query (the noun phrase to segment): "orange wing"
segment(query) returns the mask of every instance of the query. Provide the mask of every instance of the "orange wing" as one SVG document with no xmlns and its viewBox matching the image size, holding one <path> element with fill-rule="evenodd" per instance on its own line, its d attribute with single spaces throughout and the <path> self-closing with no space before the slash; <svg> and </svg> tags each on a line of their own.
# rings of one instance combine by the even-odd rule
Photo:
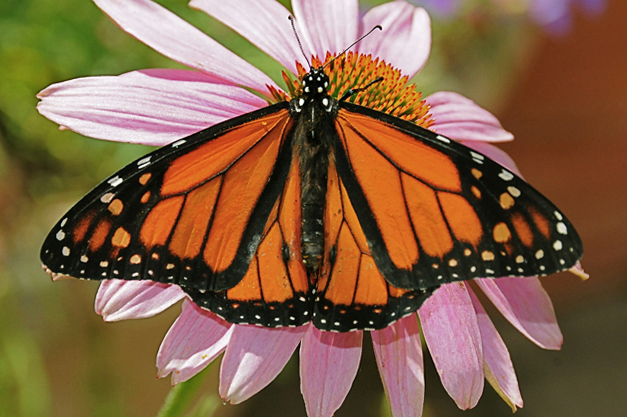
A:
<svg viewBox="0 0 627 417">
<path fill-rule="evenodd" d="M 400 289 L 390 284 L 384 277 L 378 268 L 370 251 L 369 244 L 344 184 L 338 175 L 333 161 L 329 168 L 327 195 L 325 211 L 325 249 L 322 269 L 317 281 L 313 317 L 313 321 L 316 327 L 324 330 L 347 331 L 357 329 L 380 329 L 401 318 L 417 310 L 420 306 L 437 287 L 415 290 Z"/>
<path fill-rule="evenodd" d="M 572 267 L 581 258 L 582 246 L 574 228 L 552 203 L 517 176 L 485 156 L 451 140 L 407 122 L 365 108 L 343 103 L 336 120 L 336 127 L 340 140 L 335 151 L 338 172 L 365 236 L 360 246 L 369 248 L 378 269 L 389 284 L 406 289 L 429 289 L 447 282 L 483 277 L 544 275 Z"/>
<path fill-rule="evenodd" d="M 299 217 L 293 218 L 300 201 L 298 167 L 294 164 L 290 139 L 294 123 L 287 109 L 287 103 L 282 103 L 229 121 L 164 147 L 136 161 L 103 182 L 78 203 L 53 229 L 44 243 L 41 254 L 42 260 L 51 273 L 89 279 L 117 278 L 131 280 L 149 279 L 178 285 L 189 293 L 199 305 L 206 306 L 220 314 L 222 309 L 230 308 L 240 322 L 241 305 L 263 305 L 263 309 L 251 308 L 246 315 L 262 324 L 275 318 L 270 313 L 276 303 L 297 304 L 308 291 L 308 282 L 300 263 Z M 285 325 L 295 313 L 302 320 L 302 309 L 287 309 Z"/>
</svg>

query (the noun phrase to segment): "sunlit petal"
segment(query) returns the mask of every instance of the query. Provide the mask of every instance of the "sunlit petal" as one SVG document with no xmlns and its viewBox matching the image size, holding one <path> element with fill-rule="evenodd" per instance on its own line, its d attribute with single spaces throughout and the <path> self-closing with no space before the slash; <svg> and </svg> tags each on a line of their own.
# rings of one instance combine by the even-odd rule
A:
<svg viewBox="0 0 627 417">
<path fill-rule="evenodd" d="M 302 339 L 309 326 L 302 326 L 294 328 L 266 328 L 249 325 L 238 325 L 234 330 L 222 362 L 220 377 L 220 394 L 224 400 L 236 404 L 248 399 L 269 384 L 281 371 Z"/>
<path fill-rule="evenodd" d="M 172 372 L 172 384 L 182 382 L 192 377 L 202 370 L 222 352 L 226 347 L 232 334 L 233 326 L 212 313 L 202 309 L 187 299 L 183 304 L 181 314 L 170 328 L 159 349 L 157 356 L 158 377 L 163 378 Z"/>
<path fill-rule="evenodd" d="M 404 417 L 418 417 L 422 415 L 425 385 L 424 381 L 422 349 L 420 339 L 420 331 L 416 314 L 412 314 L 383 329 L 371 333 L 378 367 L 393 416 Z"/>
<path fill-rule="evenodd" d="M 358 331 L 343 333 L 320 331 L 311 325 L 301 344 L 300 355 L 301 390 L 304 398 L 307 411 L 309 417 L 330 417 L 340 406 L 348 393 L 357 372 L 361 355 L 362 341 L 362 331 Z"/>
</svg>

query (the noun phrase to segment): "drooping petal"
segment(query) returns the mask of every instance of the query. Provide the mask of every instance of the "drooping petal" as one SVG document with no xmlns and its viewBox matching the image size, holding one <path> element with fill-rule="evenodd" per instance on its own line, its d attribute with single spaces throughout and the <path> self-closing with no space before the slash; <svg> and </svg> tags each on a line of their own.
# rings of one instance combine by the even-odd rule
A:
<svg viewBox="0 0 627 417">
<path fill-rule="evenodd" d="M 420 331 L 416 314 L 412 314 L 381 330 L 371 332 L 376 360 L 393 416 L 412 417 L 421 417 L 424 399 L 424 374 L 422 350 L 420 339 Z"/>
<path fill-rule="evenodd" d="M 292 0 L 292 6 L 295 17 L 302 31 L 302 37 L 306 39 L 318 57 L 324 59 L 326 52 L 337 53 L 341 52 L 358 39 L 358 24 L 359 12 L 357 0 L 320 0 L 316 1 L 306 0 Z"/>
<path fill-rule="evenodd" d="M 185 297 L 185 293 L 177 286 L 150 281 L 127 281 L 114 279 L 102 281 L 96 296 L 95 305 L 95 312 L 102 316 L 104 321 L 111 322 L 128 319 L 135 319 L 151 317 L 165 310 Z"/>
<path fill-rule="evenodd" d="M 202 309 L 192 302 L 186 299 L 183 304 L 181 313 L 167 333 L 158 351 L 157 358 L 158 377 L 163 378 L 172 372 L 172 385 L 188 380 L 203 369 L 225 349 L 231 337 L 233 325 L 227 322 L 210 312 Z"/>
<path fill-rule="evenodd" d="M 94 0 L 97 6 L 105 12 L 118 25 L 125 31 L 158 52 L 180 63 L 203 72 L 212 78 L 214 82 L 248 87 L 270 97 L 265 84 L 275 86 L 274 82 L 265 74 L 233 53 L 199 30 L 155 2 L 148 0 Z"/>
<path fill-rule="evenodd" d="M 220 394 L 224 400 L 236 404 L 249 398 L 268 385 L 282 370 L 305 334 L 308 326 L 301 326 L 294 328 L 266 328 L 249 325 L 236 325 L 222 361 L 220 376 Z"/>
<path fill-rule="evenodd" d="M 484 373 L 487 380 L 495 390 L 512 409 L 515 413 L 517 407 L 521 408 L 523 404 L 515 371 L 507 348 L 492 322 L 479 301 L 466 282 L 477 317 L 481 334 L 484 362 Z"/>
<path fill-rule="evenodd" d="M 303 395 L 307 411 L 309 417 L 330 417 L 340 407 L 348 392 L 357 373 L 361 354 L 362 340 L 362 331 L 342 333 L 320 331 L 311 325 L 301 343 L 300 358 L 301 391 Z"/>
<path fill-rule="evenodd" d="M 429 15 L 423 8 L 415 7 L 399 0 L 381 5 L 371 9 L 365 15 L 361 24 L 360 34 L 366 33 L 376 25 L 382 25 L 383 31 L 376 31 L 361 41 L 357 47 L 360 53 L 371 54 L 384 60 L 400 70 L 410 78 L 418 72 L 425 64 L 429 56 L 431 45 L 431 25 Z"/>
<path fill-rule="evenodd" d="M 473 140 L 493 142 L 499 142 L 513 140 L 513 134 L 504 130 L 497 118 L 486 110 L 480 107 L 473 101 L 459 94 L 452 92 L 437 92 L 425 98 L 430 107 L 430 112 L 434 119 L 433 129 L 443 135 L 455 140 Z"/>
<path fill-rule="evenodd" d="M 489 143 L 480 141 L 459 141 L 464 145 L 476 150 L 495 161 L 507 168 L 511 171 L 515 173 L 522 178 L 524 178 L 520 172 L 517 166 L 513 160 L 506 152 L 495 146 Z"/>
<path fill-rule="evenodd" d="M 267 102 L 244 89 L 229 85 L 212 83 L 210 77 L 196 71 L 155 69 L 136 71 L 116 76 L 86 77 L 54 84 L 39 93 L 40 102 L 37 107 L 40 113 L 60 125 L 87 136 L 101 139 L 161 146 L 220 122 L 265 106 Z"/>
<path fill-rule="evenodd" d="M 546 349 L 559 350 L 563 341 L 563 337 L 559 328 L 551 300 L 537 277 L 518 278 L 514 277 L 505 277 L 496 279 L 475 279 L 478 285 L 508 321 L 527 337 L 539 346 Z"/>
<path fill-rule="evenodd" d="M 263 51 L 294 73 L 296 73 L 295 60 L 302 61 L 303 57 L 294 33 L 287 18 L 291 13 L 276 0 L 241 0 L 236 2 L 220 0 L 191 0 L 190 7 L 201 10 L 235 30 Z M 305 42 L 302 47 L 307 48 L 308 46 Z M 306 50 L 309 57 L 312 52 Z"/>
<path fill-rule="evenodd" d="M 483 359 L 481 336 L 476 315 L 469 295 L 464 283 L 451 283 L 443 286 L 434 293 L 423 305 L 419 310 L 419 315 L 426 343 L 428 347 L 444 387 L 460 409 L 474 408 L 480 397 L 484 386 Z"/>
</svg>

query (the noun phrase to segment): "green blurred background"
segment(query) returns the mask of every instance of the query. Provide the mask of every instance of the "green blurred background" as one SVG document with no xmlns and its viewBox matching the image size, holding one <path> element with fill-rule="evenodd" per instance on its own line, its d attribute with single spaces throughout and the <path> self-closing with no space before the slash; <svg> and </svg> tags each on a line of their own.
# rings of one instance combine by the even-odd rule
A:
<svg viewBox="0 0 627 417">
<path fill-rule="evenodd" d="M 585 247 L 584 266 L 592 278 L 586 282 L 566 273 L 542 279 L 554 302 L 565 340 L 562 352 L 543 351 L 528 341 L 491 309 L 492 317 L 510 349 L 526 406 L 516 414 L 522 416 L 627 416 L 627 162 L 627 1 L 609 0 L 605 14 L 592 18 L 576 14 L 571 32 L 552 37 L 530 23 L 523 14 L 506 14 L 485 1 L 475 0 L 457 18 L 434 20 L 434 50 L 426 69 L 414 80 L 426 94 L 440 90 L 457 90 L 494 112 L 518 140 L 502 146 L 516 161 L 528 180 L 555 202 L 577 226 Z M 88 0 L 1 0 L 0 11 L 0 416 L 156 416 L 170 388 L 169 380 L 156 380 L 155 358 L 160 342 L 180 310 L 178 305 L 152 319 L 106 324 L 92 310 L 97 283 L 66 280 L 53 284 L 40 268 L 39 247 L 48 230 L 72 204 L 103 178 L 144 153 L 149 148 L 88 139 L 59 128 L 36 112 L 36 93 L 52 83 L 84 76 L 118 74 L 136 69 L 178 66 L 121 31 Z M 304 416 L 304 408 L 299 389 L 297 362 L 294 357 L 280 376 L 266 390 L 239 406 L 217 404 L 216 416 Z M 336 416 L 387 416 L 388 411 L 367 335 L 360 371 L 348 398 Z M 189 9 L 183 0 L 161 0 L 164 5 L 279 80 L 280 67 L 240 37 L 202 13 Z M 427 354 L 425 416 L 504 416 L 512 413 L 488 385 L 477 408 L 462 413 L 444 391 Z M 197 416 L 217 394 L 218 366 L 211 368 L 194 401 Z"/>
</svg>

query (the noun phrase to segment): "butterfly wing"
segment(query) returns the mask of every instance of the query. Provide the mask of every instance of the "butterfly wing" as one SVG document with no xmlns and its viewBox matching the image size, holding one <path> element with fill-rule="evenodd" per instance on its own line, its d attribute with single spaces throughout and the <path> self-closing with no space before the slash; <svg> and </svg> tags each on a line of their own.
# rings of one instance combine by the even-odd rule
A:
<svg viewBox="0 0 627 417">
<path fill-rule="evenodd" d="M 337 171 L 354 209 L 377 267 L 390 285 L 407 289 L 429 289 L 448 282 L 484 277 L 547 275 L 572 267 L 582 256 L 582 244 L 573 226 L 551 202 L 515 174 L 483 155 L 449 139 L 415 125 L 370 109 L 342 102 L 335 123 L 339 139 L 335 147 Z"/>
<path fill-rule="evenodd" d="M 325 251 L 321 269 L 316 285 L 316 292 L 314 301 L 313 322 L 316 327 L 323 330 L 340 331 L 348 331 L 358 329 L 380 329 L 410 313 L 415 312 L 439 285 L 435 285 L 426 289 L 411 290 L 394 287 L 384 277 L 375 263 L 368 241 L 342 179 L 338 175 L 335 164 L 331 163 L 329 169 L 325 215 Z"/>
<path fill-rule="evenodd" d="M 293 210 L 295 202 L 283 203 L 296 192 L 293 185 L 298 182 L 297 174 L 291 174 L 292 147 L 290 143 L 294 123 L 284 102 L 212 127 L 160 149 L 129 165 L 100 184 L 71 209 L 51 231 L 41 250 L 41 259 L 53 276 L 64 275 L 87 279 L 104 279 L 117 278 L 129 280 L 147 279 L 179 285 L 202 305 L 226 308 L 237 309 L 238 302 L 259 303 L 264 300 L 263 295 L 251 290 L 246 298 L 241 296 L 241 285 L 251 286 L 251 280 L 267 282 L 266 277 L 280 269 L 292 272 L 295 282 L 292 295 L 266 293 L 277 299 L 298 299 L 296 292 L 306 292 L 307 281 L 294 265 L 295 254 L 300 254 L 299 243 L 293 236 L 299 232 L 280 218 L 288 210 Z M 258 249 L 271 250 L 275 253 L 288 253 L 267 269 Z"/>
</svg>

